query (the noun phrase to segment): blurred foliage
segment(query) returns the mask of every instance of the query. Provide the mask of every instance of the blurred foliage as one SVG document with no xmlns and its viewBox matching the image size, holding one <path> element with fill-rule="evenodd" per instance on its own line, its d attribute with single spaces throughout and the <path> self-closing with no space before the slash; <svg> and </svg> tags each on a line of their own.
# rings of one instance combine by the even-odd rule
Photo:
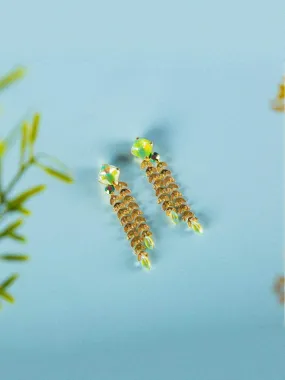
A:
<svg viewBox="0 0 285 380">
<path fill-rule="evenodd" d="M 281 112 L 285 112 L 285 78 L 284 76 L 283 81 L 278 87 L 278 92 L 274 100 L 272 101 L 271 106 L 274 111 Z"/>
<path fill-rule="evenodd" d="M 10 146 L 11 137 L 10 135 L 5 139 L 0 141 L 0 239 L 11 239 L 16 242 L 21 243 L 26 243 L 26 237 L 18 232 L 24 222 L 24 218 L 31 214 L 30 210 L 26 207 L 26 203 L 36 195 L 40 194 L 46 189 L 46 185 L 42 184 L 29 188 L 15 196 L 10 195 L 23 176 L 31 167 L 36 167 L 53 177 L 66 183 L 73 183 L 73 178 L 68 169 L 60 161 L 53 157 L 43 153 L 35 154 L 35 145 L 38 136 L 40 123 L 40 114 L 35 113 L 31 121 L 23 121 L 20 130 L 17 135 L 20 140 L 19 164 L 16 172 L 6 187 L 3 186 L 2 177 L 2 170 L 6 152 Z M 2 306 L 1 299 L 13 304 L 14 299 L 9 290 L 19 276 L 18 274 L 12 274 L 0 284 L 0 309 Z M 23 68 L 17 68 L 3 77 L 0 77 L 0 92 L 6 89 L 15 82 L 23 78 L 25 71 Z M 0 254 L 0 261 L 11 262 L 23 262 L 29 260 L 28 254 L 9 252 Z M 5 220 L 7 216 L 15 217 L 15 220 L 6 224 Z M 15 214 L 21 216 L 16 218 Z M 43 164 L 43 158 L 45 159 Z"/>
<path fill-rule="evenodd" d="M 26 71 L 24 68 L 20 67 L 19 67 L 15 69 L 6 74 L 5 76 L 1 77 L 0 78 L 0 90 L 2 90 L 8 87 L 15 82 L 24 77 Z"/>
<path fill-rule="evenodd" d="M 280 304 L 285 304 L 285 278 L 284 276 L 280 276 L 275 280 L 274 287 L 274 291 L 276 294 L 279 300 Z"/>
</svg>

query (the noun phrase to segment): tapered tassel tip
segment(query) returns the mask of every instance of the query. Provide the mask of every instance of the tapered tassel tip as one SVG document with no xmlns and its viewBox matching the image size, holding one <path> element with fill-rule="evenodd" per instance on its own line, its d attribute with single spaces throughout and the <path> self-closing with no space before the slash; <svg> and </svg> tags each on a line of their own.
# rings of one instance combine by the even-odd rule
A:
<svg viewBox="0 0 285 380">
<path fill-rule="evenodd" d="M 150 270 L 151 268 L 151 263 L 148 257 L 144 256 L 141 259 L 141 264 L 145 269 Z"/>
<path fill-rule="evenodd" d="M 194 232 L 201 234 L 203 234 L 204 231 L 202 225 L 200 223 L 196 222 L 193 223 L 193 221 L 191 226 Z"/>
</svg>

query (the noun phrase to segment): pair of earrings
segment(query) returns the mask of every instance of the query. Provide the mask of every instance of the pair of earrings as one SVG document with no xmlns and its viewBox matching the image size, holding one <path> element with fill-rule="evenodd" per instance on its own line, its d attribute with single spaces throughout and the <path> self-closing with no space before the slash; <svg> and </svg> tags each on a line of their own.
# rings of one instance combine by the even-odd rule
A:
<svg viewBox="0 0 285 380">
<path fill-rule="evenodd" d="M 105 192 L 110 195 L 110 203 L 117 215 L 123 227 L 134 253 L 141 265 L 147 269 L 151 269 L 151 262 L 147 250 L 152 250 L 154 246 L 153 234 L 136 200 L 128 187 L 127 183 L 119 181 L 120 169 L 111 165 L 103 164 L 99 173 L 99 182 L 106 185 Z M 159 153 L 153 152 L 153 143 L 145 138 L 137 138 L 134 143 L 131 149 L 131 154 L 142 160 L 141 165 L 141 169 L 145 171 L 148 180 L 152 185 L 156 195 L 158 204 L 161 204 L 163 210 L 173 223 L 177 224 L 180 219 L 187 223 L 189 228 L 193 229 L 196 233 L 202 233 L 203 229 L 197 218 L 190 208 L 180 191 L 178 186 L 170 171 L 166 162 L 160 161 Z"/>
</svg>

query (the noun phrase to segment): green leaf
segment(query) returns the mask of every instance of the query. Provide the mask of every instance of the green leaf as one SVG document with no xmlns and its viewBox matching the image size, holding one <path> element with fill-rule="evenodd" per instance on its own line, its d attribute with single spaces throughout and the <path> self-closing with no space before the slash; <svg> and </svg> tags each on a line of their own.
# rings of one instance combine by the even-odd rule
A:
<svg viewBox="0 0 285 380">
<path fill-rule="evenodd" d="M 34 116 L 33 121 L 31 128 L 30 137 L 30 143 L 33 144 L 34 144 L 37 138 L 39 128 L 40 116 L 37 112 Z"/>
<path fill-rule="evenodd" d="M 52 176 L 64 182 L 69 183 L 73 183 L 73 178 L 70 176 L 64 173 L 58 171 L 52 168 L 42 166 L 42 168 L 45 172 L 51 176 Z"/>
<path fill-rule="evenodd" d="M 48 174 L 64 182 L 69 183 L 73 183 L 74 181 L 69 169 L 62 162 L 56 158 L 48 155 L 44 153 L 39 153 L 38 155 L 37 153 L 36 162 L 35 160 L 36 165 Z"/>
<path fill-rule="evenodd" d="M 6 301 L 10 303 L 14 303 L 15 301 L 12 295 L 7 292 L 3 289 L 0 288 L 0 297 L 1 297 Z"/>
<path fill-rule="evenodd" d="M 31 211 L 23 207 L 20 206 L 14 210 L 17 211 L 21 213 L 26 216 L 30 216 L 31 215 Z"/>
<path fill-rule="evenodd" d="M 21 206 L 21 205 L 17 206 L 16 206 L 12 208 L 10 206 L 10 208 L 8 207 L 9 212 L 18 212 L 23 215 L 28 216 L 29 216 L 33 213 L 31 211 L 26 208 Z"/>
<path fill-rule="evenodd" d="M 26 238 L 22 235 L 18 234 L 14 232 L 10 232 L 8 236 L 13 239 L 20 242 L 24 243 L 26 242 Z"/>
<path fill-rule="evenodd" d="M 28 136 L 29 126 L 27 122 L 25 122 L 22 124 L 21 133 L 21 147 L 20 154 L 21 160 L 20 158 L 21 164 L 24 160 L 25 154 L 27 146 L 28 138 Z"/>
<path fill-rule="evenodd" d="M 8 210 L 13 213 L 17 212 L 25 216 L 29 216 L 33 213 L 31 211 L 24 207 L 20 205 L 14 207 L 13 208 L 8 206 Z"/>
<path fill-rule="evenodd" d="M 3 289 L 5 289 L 9 287 L 18 279 L 19 275 L 18 274 L 14 274 L 12 275 L 5 280 L 1 285 L 0 283 L 0 288 Z"/>
<path fill-rule="evenodd" d="M 20 205 L 20 206 L 31 197 L 45 190 L 46 189 L 46 185 L 39 185 L 34 187 L 33 187 L 23 192 L 15 198 L 14 199 L 9 201 L 8 203 L 8 207 L 11 209 L 15 209 L 16 208 Z"/>
<path fill-rule="evenodd" d="M 27 261 L 29 260 L 29 256 L 28 255 L 20 254 L 13 254 L 9 253 L 7 254 L 2 254 L 0 255 L 0 259 L 6 261 Z"/>
<path fill-rule="evenodd" d="M 0 78 L 0 90 L 2 90 L 8 87 L 15 82 L 23 78 L 25 74 L 25 69 L 21 67 L 11 71 L 6 75 L 5 76 Z"/>
<path fill-rule="evenodd" d="M 19 219 L 14 222 L 10 224 L 1 232 L 0 231 L 0 236 L 6 236 L 11 234 L 12 233 L 19 227 L 23 224 L 23 220 L 21 219 Z"/>
<path fill-rule="evenodd" d="M 5 141 L 1 140 L 0 141 L 0 157 L 1 157 L 5 154 L 6 150 L 6 146 Z"/>
</svg>

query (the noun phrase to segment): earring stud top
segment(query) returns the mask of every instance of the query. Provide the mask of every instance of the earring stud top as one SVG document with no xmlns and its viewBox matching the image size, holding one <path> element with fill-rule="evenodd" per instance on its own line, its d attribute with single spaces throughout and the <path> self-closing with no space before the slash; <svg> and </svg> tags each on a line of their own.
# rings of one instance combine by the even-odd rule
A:
<svg viewBox="0 0 285 380">
<path fill-rule="evenodd" d="M 117 185 L 119 180 L 120 173 L 120 169 L 114 166 L 107 164 L 103 164 L 101 167 L 98 178 L 98 181 L 103 184 L 108 185 Z"/>
</svg>

